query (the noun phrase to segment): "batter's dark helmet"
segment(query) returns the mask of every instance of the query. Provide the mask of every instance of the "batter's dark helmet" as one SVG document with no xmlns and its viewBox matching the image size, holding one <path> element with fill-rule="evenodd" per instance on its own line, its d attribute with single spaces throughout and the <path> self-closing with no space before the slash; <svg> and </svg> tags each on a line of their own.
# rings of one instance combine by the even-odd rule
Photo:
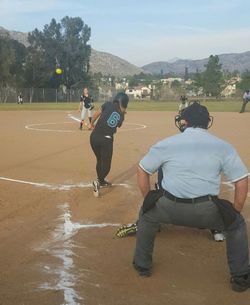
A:
<svg viewBox="0 0 250 305">
<path fill-rule="evenodd" d="M 128 95 L 122 92 L 118 93 L 115 97 L 113 101 L 113 103 L 117 103 L 121 106 L 126 109 L 128 105 L 129 99 Z"/>
</svg>

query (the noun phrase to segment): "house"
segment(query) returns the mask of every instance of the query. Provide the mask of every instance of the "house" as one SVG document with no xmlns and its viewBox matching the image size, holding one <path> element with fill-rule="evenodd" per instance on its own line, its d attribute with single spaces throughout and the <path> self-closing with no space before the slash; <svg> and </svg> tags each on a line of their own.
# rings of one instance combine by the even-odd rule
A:
<svg viewBox="0 0 250 305">
<path fill-rule="evenodd" d="M 175 81 L 177 81 L 181 83 L 183 82 L 183 79 L 181 78 L 165 78 L 167 79 L 162 79 L 160 80 L 162 84 L 163 83 L 164 85 L 168 85 L 169 88 L 171 88 L 172 83 Z"/>
<path fill-rule="evenodd" d="M 149 99 L 151 95 L 151 89 L 149 87 L 143 86 L 137 86 L 139 87 L 130 88 L 125 91 L 126 94 L 130 97 L 136 99 L 142 99 L 147 98 Z"/>
<path fill-rule="evenodd" d="M 221 96 L 228 97 L 234 95 L 236 92 L 237 83 L 240 82 L 240 77 L 238 76 L 232 78 L 227 81 L 226 86 L 221 93 Z"/>
</svg>

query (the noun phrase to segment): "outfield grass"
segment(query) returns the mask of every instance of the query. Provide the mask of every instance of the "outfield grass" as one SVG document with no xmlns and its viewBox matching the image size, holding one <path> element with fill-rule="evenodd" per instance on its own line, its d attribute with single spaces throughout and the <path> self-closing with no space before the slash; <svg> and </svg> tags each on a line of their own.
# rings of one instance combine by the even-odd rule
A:
<svg viewBox="0 0 250 305">
<path fill-rule="evenodd" d="M 53 110 L 63 110 L 68 111 L 77 110 L 79 106 L 79 102 L 72 102 L 70 103 L 26 103 L 19 105 L 16 103 L 0 103 L 0 111 L 19 111 L 26 110 L 30 111 Z M 128 111 L 177 111 L 179 106 L 179 102 L 163 101 L 157 102 L 159 101 L 130 101 Z M 206 106 L 210 112 L 238 112 L 241 107 L 241 101 L 228 101 L 224 100 L 222 101 L 202 101 L 201 104 Z M 95 110 L 102 104 L 99 103 L 95 103 Z"/>
</svg>

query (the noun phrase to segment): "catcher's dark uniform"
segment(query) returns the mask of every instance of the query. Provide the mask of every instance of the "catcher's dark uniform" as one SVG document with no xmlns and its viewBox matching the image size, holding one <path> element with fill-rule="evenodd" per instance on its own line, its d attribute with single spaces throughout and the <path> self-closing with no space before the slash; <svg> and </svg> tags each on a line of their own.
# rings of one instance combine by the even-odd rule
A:
<svg viewBox="0 0 250 305">
<path fill-rule="evenodd" d="M 124 120 L 124 114 L 119 111 L 117 105 L 111 102 L 105 102 L 101 107 L 101 114 L 97 122 L 95 127 L 90 136 L 90 142 L 92 149 L 95 154 L 97 162 L 96 166 L 97 176 L 100 183 L 104 181 L 110 170 L 111 166 L 112 157 L 113 151 L 113 134 L 117 132 L 117 127 L 121 127 Z"/>
<path fill-rule="evenodd" d="M 82 103 L 81 117 L 80 128 L 81 130 L 86 114 L 87 113 L 88 113 L 89 123 L 91 123 L 92 115 L 92 110 L 94 107 L 93 102 L 93 98 L 90 96 L 81 95 L 80 98 L 80 103 Z"/>
<path fill-rule="evenodd" d="M 92 110 L 93 108 L 93 98 L 90 96 L 85 96 L 81 95 L 80 100 L 82 103 L 83 101 L 83 108 L 84 106 L 87 110 L 88 109 Z"/>
</svg>

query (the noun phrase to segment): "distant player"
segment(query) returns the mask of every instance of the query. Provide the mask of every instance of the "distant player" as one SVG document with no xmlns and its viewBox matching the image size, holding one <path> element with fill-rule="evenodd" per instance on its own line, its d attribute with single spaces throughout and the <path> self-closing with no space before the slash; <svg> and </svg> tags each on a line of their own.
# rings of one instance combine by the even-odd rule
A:
<svg viewBox="0 0 250 305">
<path fill-rule="evenodd" d="M 21 92 L 20 92 L 18 96 L 17 103 L 19 104 L 23 104 L 23 96 Z"/>
<path fill-rule="evenodd" d="M 248 90 L 246 90 L 243 95 L 243 100 L 242 107 L 240 111 L 240 113 L 244 113 L 245 112 L 245 108 L 250 99 L 250 91 Z"/>
<path fill-rule="evenodd" d="M 179 109 L 179 113 L 184 109 L 188 107 L 189 106 L 188 99 L 185 95 L 181 95 L 180 100 Z"/>
<path fill-rule="evenodd" d="M 93 151 L 96 157 L 96 166 L 97 178 L 94 182 L 93 180 L 94 194 L 95 197 L 99 197 L 99 189 L 102 187 L 110 187 L 111 183 L 105 180 L 106 177 L 110 171 L 113 151 L 113 135 L 116 133 L 117 129 L 121 127 L 126 113 L 126 109 L 129 101 L 129 97 L 124 93 L 118 93 L 114 98 L 113 102 L 107 102 L 102 105 L 100 109 L 95 112 L 92 119 L 92 124 L 94 124 L 98 118 L 98 120 L 90 136 L 90 143 Z"/>
<path fill-rule="evenodd" d="M 93 98 L 90 96 L 87 88 L 84 88 L 83 92 L 80 98 L 79 111 L 80 113 L 81 111 L 81 118 L 80 125 L 79 129 L 82 130 L 86 114 L 88 114 L 89 124 L 89 129 L 91 129 L 92 111 L 92 110 L 94 107 L 94 105 Z"/>
</svg>

